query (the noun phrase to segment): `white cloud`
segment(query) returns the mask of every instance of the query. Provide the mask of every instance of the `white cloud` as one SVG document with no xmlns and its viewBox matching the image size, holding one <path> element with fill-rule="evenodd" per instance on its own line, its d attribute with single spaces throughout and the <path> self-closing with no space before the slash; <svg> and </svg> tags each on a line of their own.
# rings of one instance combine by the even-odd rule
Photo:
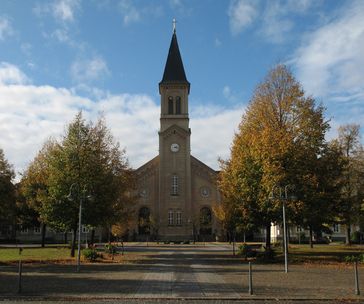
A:
<svg viewBox="0 0 364 304">
<path fill-rule="evenodd" d="M 17 67 L 16 66 L 6 62 L 0 62 L 0 85 L 19 84 L 24 84 L 29 82 L 29 80 L 27 76 Z"/>
<path fill-rule="evenodd" d="M 235 35 L 240 33 L 247 27 L 252 24 L 258 15 L 257 6 L 259 1 L 247 0 L 233 0 L 230 4 L 228 11 L 231 32 Z"/>
<path fill-rule="evenodd" d="M 268 41 L 275 43 L 280 43 L 284 41 L 286 36 L 288 32 L 290 32 L 293 27 L 293 22 L 289 18 L 288 13 L 292 13 L 290 9 L 287 4 L 283 5 L 279 2 L 272 1 L 268 3 L 263 15 L 263 22 L 261 27 L 260 32 Z"/>
<path fill-rule="evenodd" d="M 231 0 L 228 12 L 231 33 L 234 35 L 239 34 L 254 23 L 256 26 L 253 30 L 269 42 L 276 43 L 281 43 L 286 41 L 288 35 L 294 27 L 297 15 L 304 14 L 309 11 L 315 6 L 319 6 L 322 1 L 306 0 L 266 1 L 262 2 L 258 0 Z M 259 16 L 259 23 L 255 22 Z"/>
<path fill-rule="evenodd" d="M 123 21 L 125 25 L 130 25 L 128 24 L 134 23 L 139 21 L 141 17 L 141 13 L 138 10 L 133 4 L 132 1 L 128 0 L 121 0 L 119 4 L 120 10 L 123 16 Z"/>
<path fill-rule="evenodd" d="M 223 95 L 227 100 L 231 95 L 231 91 L 230 87 L 226 85 L 227 86 L 224 86 L 223 91 Z"/>
<path fill-rule="evenodd" d="M 297 15 L 304 14 L 314 7 L 320 5 L 320 1 L 306 0 L 296 1 L 298 0 L 289 0 L 284 2 L 276 1 L 267 1 L 265 8 L 262 14 L 262 23 L 259 32 L 265 39 L 273 43 L 281 43 L 286 41 L 289 33 L 291 32 L 294 27 L 296 21 L 295 18 Z"/>
<path fill-rule="evenodd" d="M 76 11 L 80 8 L 80 1 L 78 0 L 59 0 L 53 3 L 53 14 L 56 19 L 65 22 L 70 22 L 74 21 Z"/>
<path fill-rule="evenodd" d="M 325 97 L 329 96 L 348 100 L 352 97 L 357 98 L 364 95 L 364 55 L 364 2 L 360 1 L 354 1 L 352 5 L 343 9 L 340 15 L 312 33 L 308 33 L 301 45 L 294 55 L 293 63 L 296 68 L 298 77 L 302 82 L 306 90 L 310 93 L 316 96 Z"/>
<path fill-rule="evenodd" d="M 234 134 L 238 127 L 244 110 L 241 106 L 236 108 L 228 109 L 219 108 L 219 107 L 204 106 L 199 108 L 198 111 L 194 110 L 191 116 L 190 123 L 192 132 L 191 137 L 191 145 L 192 155 L 196 157 L 214 169 L 218 171 L 218 157 L 225 159 L 230 158 L 230 148 Z"/>
<path fill-rule="evenodd" d="M 14 32 L 9 20 L 5 17 L 0 16 L 0 40 L 4 40 L 7 37 L 13 35 Z"/>
<path fill-rule="evenodd" d="M 160 105 L 149 96 L 142 94 L 124 94 L 112 95 L 106 92 L 95 94 L 101 97 L 84 98 L 78 95 L 74 89 L 58 88 L 50 86 L 38 86 L 30 85 L 20 78 L 16 81 L 8 82 L 9 78 L 15 79 L 18 77 L 0 77 L 8 81 L 0 82 L 0 145 L 10 162 L 14 164 L 18 172 L 24 170 L 28 162 L 32 160 L 44 141 L 51 136 L 57 138 L 64 133 L 65 125 L 73 119 L 78 110 L 82 109 L 86 118 L 95 120 L 101 111 L 102 112 L 113 135 L 126 150 L 132 167 L 137 168 L 158 154 L 158 136 Z M 225 158 L 229 156 L 229 148 L 234 132 L 240 121 L 242 109 L 224 109 L 210 105 L 191 108 L 192 148 L 193 155 L 214 168 L 218 170 L 217 159 L 219 155 Z M 0 71 L 12 69 L 20 75 L 26 76 L 18 68 L 9 64 L 2 64 Z"/>
<path fill-rule="evenodd" d="M 74 22 L 76 13 L 80 10 L 81 6 L 81 0 L 55 0 L 51 3 L 37 3 L 35 7 L 33 8 L 33 12 L 38 16 L 46 15 L 50 14 L 54 17 L 56 21 L 63 23 Z"/>
<path fill-rule="evenodd" d="M 65 29 L 56 29 L 51 35 L 51 37 L 56 38 L 59 42 L 64 43 L 69 43 L 70 41 L 69 35 L 67 30 Z"/>
<path fill-rule="evenodd" d="M 82 83 L 83 82 L 91 82 L 98 79 L 106 76 L 110 74 L 107 64 L 103 58 L 99 56 L 95 56 L 94 58 L 87 60 L 79 60 L 74 62 L 71 66 L 71 75 L 74 81 Z"/>
<path fill-rule="evenodd" d="M 222 94 L 225 99 L 232 103 L 236 104 L 240 102 L 242 98 L 241 98 L 240 94 L 237 93 L 232 91 L 230 87 L 231 86 L 225 85 L 222 90 Z"/>
<path fill-rule="evenodd" d="M 222 44 L 221 40 L 219 38 L 215 38 L 214 43 L 215 47 L 220 47 Z"/>
</svg>

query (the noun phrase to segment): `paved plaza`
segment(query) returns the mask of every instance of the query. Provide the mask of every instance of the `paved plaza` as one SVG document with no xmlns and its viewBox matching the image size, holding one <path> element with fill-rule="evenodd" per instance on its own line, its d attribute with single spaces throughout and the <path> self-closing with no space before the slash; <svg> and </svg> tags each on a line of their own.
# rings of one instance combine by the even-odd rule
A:
<svg viewBox="0 0 364 304">
<path fill-rule="evenodd" d="M 18 286 L 17 265 L 0 265 L 0 299 L 5 300 L 23 299 L 78 300 L 97 301 L 101 300 L 143 303 L 172 303 L 188 300 L 192 303 L 203 303 L 211 299 L 211 303 L 237 303 L 236 300 L 241 300 L 245 303 L 263 303 L 277 299 L 286 300 L 289 304 L 292 300 L 309 303 L 315 300 L 323 300 L 335 303 L 343 300 L 364 301 L 364 296 L 355 296 L 354 291 L 354 272 L 352 267 L 343 265 L 291 265 L 287 275 L 282 264 L 253 264 L 253 295 L 248 294 L 248 264 L 240 259 L 231 257 L 231 247 L 227 245 L 208 244 L 204 245 L 155 245 L 147 247 L 143 244 L 134 244 L 126 247 L 126 254 L 140 255 L 140 259 L 128 264 L 106 263 L 87 264 L 82 266 L 80 274 L 75 272 L 75 265 L 49 264 L 24 264 L 21 296 L 17 294 Z M 359 269 L 359 279 L 362 295 L 364 292 L 364 267 Z"/>
</svg>

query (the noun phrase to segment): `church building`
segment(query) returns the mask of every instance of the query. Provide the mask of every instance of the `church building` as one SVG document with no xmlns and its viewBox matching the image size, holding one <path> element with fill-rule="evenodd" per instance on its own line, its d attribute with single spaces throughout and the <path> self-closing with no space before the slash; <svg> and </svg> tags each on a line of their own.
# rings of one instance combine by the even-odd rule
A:
<svg viewBox="0 0 364 304">
<path fill-rule="evenodd" d="M 161 96 L 160 109 L 159 154 L 135 171 L 137 183 L 138 198 L 136 214 L 138 218 L 132 232 L 137 240 L 155 239 L 167 241 L 214 240 L 221 233 L 218 221 L 213 214 L 213 206 L 221 201 L 216 182 L 219 173 L 191 155 L 191 130 L 189 126 L 189 107 L 188 100 L 190 92 L 190 84 L 187 80 L 177 40 L 176 30 L 174 29 L 162 79 L 159 85 L 159 92 Z"/>
</svg>

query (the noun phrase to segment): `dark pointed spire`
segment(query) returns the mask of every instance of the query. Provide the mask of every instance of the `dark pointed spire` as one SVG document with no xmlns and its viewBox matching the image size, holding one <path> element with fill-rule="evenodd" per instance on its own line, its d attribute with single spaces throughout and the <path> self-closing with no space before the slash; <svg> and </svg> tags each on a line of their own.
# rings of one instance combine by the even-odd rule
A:
<svg viewBox="0 0 364 304">
<path fill-rule="evenodd" d="M 187 80 L 183 64 L 178 45 L 175 27 L 175 22 L 174 20 L 173 34 L 170 46 L 166 63 L 162 80 L 159 84 L 170 83 L 176 83 L 176 82 L 189 84 L 188 80 Z"/>
</svg>

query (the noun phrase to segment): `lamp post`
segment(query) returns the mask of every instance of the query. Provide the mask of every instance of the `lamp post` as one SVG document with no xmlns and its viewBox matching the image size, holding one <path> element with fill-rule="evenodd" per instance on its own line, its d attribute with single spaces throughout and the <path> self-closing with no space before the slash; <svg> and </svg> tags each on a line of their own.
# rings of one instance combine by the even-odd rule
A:
<svg viewBox="0 0 364 304">
<path fill-rule="evenodd" d="M 283 224 L 283 233 L 284 249 L 285 267 L 285 273 L 288 273 L 288 251 L 287 236 L 286 217 L 286 212 L 285 208 L 286 206 L 286 202 L 288 199 L 288 187 L 290 187 L 290 185 L 286 185 L 283 189 L 284 189 L 284 198 L 282 195 L 282 187 L 278 187 L 279 189 L 279 195 L 278 199 L 282 202 L 282 206 Z M 275 198 L 274 194 L 274 190 L 277 186 L 273 186 L 271 194 L 271 198 Z"/>
<path fill-rule="evenodd" d="M 287 198 L 287 189 L 288 185 L 287 184 L 284 188 L 285 198 L 284 196 L 282 207 L 283 217 L 283 221 L 284 239 L 284 246 L 285 264 L 285 273 L 288 273 L 288 251 L 287 238 L 286 219 L 285 207 Z"/>
</svg>

